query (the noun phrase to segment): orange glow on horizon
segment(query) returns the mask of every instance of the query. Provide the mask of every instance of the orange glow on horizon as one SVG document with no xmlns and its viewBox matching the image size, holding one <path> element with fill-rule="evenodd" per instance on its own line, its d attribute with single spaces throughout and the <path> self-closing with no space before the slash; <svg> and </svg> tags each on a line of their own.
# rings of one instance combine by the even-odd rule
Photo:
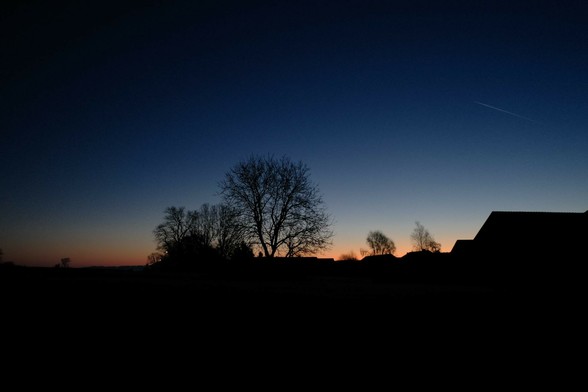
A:
<svg viewBox="0 0 588 392">
<path fill-rule="evenodd" d="M 71 258 L 71 268 L 97 266 L 142 266 L 147 264 L 147 256 L 155 251 L 155 247 L 137 243 L 135 247 L 125 247 L 120 244 L 116 247 L 99 249 L 97 246 L 85 247 L 81 245 L 70 248 L 61 243 L 60 247 L 28 249 L 18 252 L 5 249 L 4 261 L 11 261 L 18 265 L 46 267 L 52 267 L 59 263 L 62 258 Z M 363 258 L 360 253 L 361 249 L 368 249 L 367 244 L 357 240 L 357 242 L 348 242 L 343 245 L 336 244 L 324 252 L 313 255 L 320 258 L 331 258 L 335 260 L 340 260 L 342 255 L 353 254 L 359 261 Z M 395 257 L 402 257 L 413 250 L 411 244 L 407 243 L 396 244 Z M 442 243 L 442 252 L 449 252 L 456 241 Z M 11 257 L 11 252 L 16 256 L 17 252 L 19 257 Z M 68 247 L 70 251 L 63 251 Z"/>
</svg>

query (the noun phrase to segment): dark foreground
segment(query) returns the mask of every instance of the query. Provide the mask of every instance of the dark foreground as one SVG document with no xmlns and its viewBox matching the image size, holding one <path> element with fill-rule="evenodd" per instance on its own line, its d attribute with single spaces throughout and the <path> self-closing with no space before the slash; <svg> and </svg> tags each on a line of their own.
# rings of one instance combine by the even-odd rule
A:
<svg viewBox="0 0 588 392">
<path fill-rule="evenodd" d="M 226 369 L 242 369 L 251 379 L 262 367 L 286 374 L 288 383 L 317 372 L 323 377 L 328 376 L 327 368 L 335 367 L 380 369 L 380 376 L 388 379 L 395 371 L 391 364 L 400 362 L 413 369 L 422 369 L 424 363 L 453 372 L 457 362 L 462 370 L 469 367 L 485 373 L 484 378 L 511 377 L 505 369 L 517 369 L 521 360 L 538 362 L 553 361 L 575 346 L 584 332 L 584 301 L 580 291 L 559 287 L 493 284 L 484 280 L 440 279 L 421 274 L 398 276 L 385 269 L 357 270 L 278 267 L 236 271 L 185 272 L 181 273 L 87 268 L 55 269 L 13 267 L 0 269 L 0 293 L 2 301 L 2 332 L 4 356 L 21 367 L 32 368 L 58 364 L 96 374 L 124 372 L 140 363 L 143 381 L 149 379 L 165 367 L 167 374 L 181 372 L 191 380 L 220 372 L 227 378 Z M 498 363 L 502 371 L 491 367 Z"/>
<path fill-rule="evenodd" d="M 384 269 L 350 270 L 342 267 L 325 269 L 287 266 L 236 271 L 178 272 L 138 271 L 119 269 L 81 268 L 62 269 L 13 267 L 0 269 L 1 293 L 5 311 L 21 319 L 61 319 L 65 320 L 125 323 L 157 322 L 164 320 L 181 324 L 202 324 L 223 322 L 243 324 L 268 323 L 315 323 L 319 321 L 343 323 L 363 320 L 394 325 L 396 320 L 403 323 L 414 319 L 430 321 L 476 319 L 492 322 L 518 319 L 529 313 L 572 310 L 583 290 L 574 290 L 562 285 L 527 285 L 492 281 L 425 274 L 401 275 Z"/>
</svg>

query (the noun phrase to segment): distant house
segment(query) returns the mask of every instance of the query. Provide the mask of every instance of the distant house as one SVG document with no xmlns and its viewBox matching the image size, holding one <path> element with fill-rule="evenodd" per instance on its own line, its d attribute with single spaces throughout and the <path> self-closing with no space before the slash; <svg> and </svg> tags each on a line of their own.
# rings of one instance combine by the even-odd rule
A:
<svg viewBox="0 0 588 392">
<path fill-rule="evenodd" d="M 493 211 L 483 225 L 473 240 L 457 240 L 451 253 L 460 256 L 496 257 L 507 258 L 512 257 L 523 258 L 578 258 L 582 256 L 586 261 L 588 237 L 588 211 L 582 213 L 560 212 L 543 212 Z"/>
</svg>

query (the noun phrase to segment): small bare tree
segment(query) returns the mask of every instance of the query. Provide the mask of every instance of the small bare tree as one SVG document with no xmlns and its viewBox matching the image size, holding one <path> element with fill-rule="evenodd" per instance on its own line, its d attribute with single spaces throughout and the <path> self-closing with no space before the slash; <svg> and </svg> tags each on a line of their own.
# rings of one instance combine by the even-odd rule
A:
<svg viewBox="0 0 588 392">
<path fill-rule="evenodd" d="M 439 252 L 441 248 L 441 244 L 437 243 L 429 232 L 420 222 L 416 221 L 416 226 L 411 235 L 411 240 L 413 243 L 413 249 L 416 251 L 423 251 L 425 250 L 433 252 Z"/>
<path fill-rule="evenodd" d="M 396 248 L 394 242 L 385 235 L 380 231 L 370 231 L 367 237 L 366 241 L 368 245 L 371 250 L 371 254 L 374 255 L 395 254 Z"/>
<path fill-rule="evenodd" d="M 164 222 L 158 225 L 153 232 L 158 245 L 158 249 L 168 253 L 172 247 L 181 242 L 186 238 L 194 231 L 195 223 L 195 217 L 193 213 L 189 211 L 186 211 L 185 207 L 172 207 L 165 208 Z"/>
<path fill-rule="evenodd" d="M 216 238 L 218 222 L 218 207 L 215 205 L 210 206 L 207 202 L 201 205 L 199 210 L 189 212 L 191 218 L 190 235 L 191 235 L 199 239 L 203 246 L 212 247 Z"/>
<path fill-rule="evenodd" d="M 243 256 L 246 252 L 246 247 L 251 251 L 249 244 L 243 237 L 241 228 L 237 220 L 237 213 L 231 208 L 225 204 L 221 204 L 216 207 L 215 214 L 216 218 L 215 225 L 215 245 L 221 256 L 228 258 L 230 258 L 235 255 L 239 255 Z"/>
</svg>

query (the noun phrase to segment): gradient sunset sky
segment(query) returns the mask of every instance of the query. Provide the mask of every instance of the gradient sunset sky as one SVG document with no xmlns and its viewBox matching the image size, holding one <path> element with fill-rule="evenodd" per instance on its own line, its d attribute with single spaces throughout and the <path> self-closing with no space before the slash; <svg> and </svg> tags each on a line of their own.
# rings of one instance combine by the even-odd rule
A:
<svg viewBox="0 0 588 392">
<path fill-rule="evenodd" d="M 197 209 L 202 203 L 219 203 L 218 183 L 234 164 L 254 154 L 282 156 L 307 164 L 334 221 L 334 247 L 321 256 L 335 257 L 364 247 L 369 230 L 381 230 L 396 243 L 398 257 L 411 250 L 410 234 L 419 220 L 442 245 L 442 251 L 450 251 L 457 239 L 473 238 L 492 210 L 584 212 L 588 204 L 588 1 L 504 1 L 145 1 L 137 2 L 19 1 L 0 4 L 0 174 L 0 244 L 5 260 L 26 265 L 53 265 L 70 256 L 72 266 L 145 264 L 147 255 L 156 249 L 152 231 L 169 205 Z"/>
</svg>

